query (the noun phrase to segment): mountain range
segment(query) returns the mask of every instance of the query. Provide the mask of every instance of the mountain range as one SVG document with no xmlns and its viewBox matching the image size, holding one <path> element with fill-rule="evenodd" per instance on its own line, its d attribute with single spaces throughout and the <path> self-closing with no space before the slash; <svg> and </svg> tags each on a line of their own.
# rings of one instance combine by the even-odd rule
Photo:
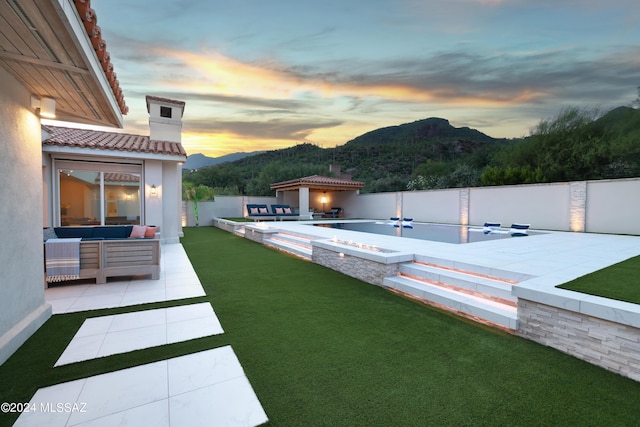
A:
<svg viewBox="0 0 640 427">
<path fill-rule="evenodd" d="M 238 153 L 209 160 L 214 167 L 200 167 L 197 173 L 185 174 L 184 179 L 191 182 L 216 188 L 217 194 L 224 191 L 256 195 L 272 195 L 269 184 L 310 175 L 330 175 L 329 165 L 337 165 L 352 178 L 367 183 L 362 192 L 400 191 L 408 189 L 459 187 L 626 177 L 640 176 L 640 109 L 619 107 L 603 114 L 577 108 L 562 110 L 555 119 L 542 120 L 530 137 L 515 139 L 497 139 L 469 127 L 454 127 L 446 119 L 434 117 L 403 124 L 375 129 L 334 148 L 323 148 L 310 143 L 302 143 L 288 148 L 255 153 Z M 201 155 L 193 155 L 194 160 L 185 164 L 185 169 L 192 170 L 197 159 L 203 164 L 207 159 Z M 410 185 L 419 175 L 427 179 L 417 188 Z"/>
<path fill-rule="evenodd" d="M 239 152 L 217 157 L 209 157 L 199 153 L 187 156 L 187 160 L 182 167 L 183 170 L 196 170 L 205 167 L 207 167 L 224 163 L 232 162 L 243 159 L 243 158 L 263 153 L 265 151 L 256 151 L 254 152 Z"/>
</svg>

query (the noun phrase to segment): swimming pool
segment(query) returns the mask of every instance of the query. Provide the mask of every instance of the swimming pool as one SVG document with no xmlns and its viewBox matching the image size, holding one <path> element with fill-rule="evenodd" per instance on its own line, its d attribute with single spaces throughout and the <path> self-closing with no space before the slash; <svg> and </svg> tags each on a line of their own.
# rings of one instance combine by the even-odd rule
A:
<svg viewBox="0 0 640 427">
<path fill-rule="evenodd" d="M 430 223 L 414 223 L 410 226 L 395 226 L 389 222 L 371 221 L 373 222 L 357 222 L 323 223 L 313 224 L 316 226 L 384 235 L 458 244 L 462 244 L 502 239 L 521 238 L 525 238 L 532 235 L 543 234 L 539 232 L 529 231 L 527 236 L 513 236 L 509 233 L 509 229 L 496 229 L 489 233 L 485 233 L 482 227 L 475 227 L 459 225 L 434 224 Z"/>
</svg>

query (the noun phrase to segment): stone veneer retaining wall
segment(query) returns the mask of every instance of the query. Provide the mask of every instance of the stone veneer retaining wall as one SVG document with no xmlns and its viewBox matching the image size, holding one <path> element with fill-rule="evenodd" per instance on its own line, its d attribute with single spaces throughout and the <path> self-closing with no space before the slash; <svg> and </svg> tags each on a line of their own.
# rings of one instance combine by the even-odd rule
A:
<svg viewBox="0 0 640 427">
<path fill-rule="evenodd" d="M 236 222 L 215 218 L 213 220 L 213 225 L 216 227 L 224 230 L 231 233 L 235 233 L 238 226 Z"/>
<path fill-rule="evenodd" d="M 540 303 L 519 298 L 518 303 L 518 315 L 520 323 L 518 334 L 526 338 L 561 351 L 591 363 L 640 382 L 640 328 L 635 327 Z"/>
<path fill-rule="evenodd" d="M 313 247 L 312 260 L 313 262 L 340 272 L 344 274 L 378 286 L 382 286 L 384 277 L 396 276 L 399 267 L 399 263 L 383 263 L 348 254 L 343 252 L 338 252 L 334 250 L 330 250 L 314 245 Z"/>
</svg>

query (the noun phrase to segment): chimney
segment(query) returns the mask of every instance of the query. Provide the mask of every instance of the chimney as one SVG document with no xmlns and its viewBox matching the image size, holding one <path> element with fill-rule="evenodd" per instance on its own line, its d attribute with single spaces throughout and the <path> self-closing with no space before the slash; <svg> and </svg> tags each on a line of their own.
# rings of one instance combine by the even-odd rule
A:
<svg viewBox="0 0 640 427">
<path fill-rule="evenodd" d="M 147 110 L 149 114 L 149 120 L 150 140 L 176 142 L 181 142 L 182 126 L 182 117 L 184 112 L 185 102 L 181 101 L 151 96 L 146 96 L 146 100 Z"/>
</svg>

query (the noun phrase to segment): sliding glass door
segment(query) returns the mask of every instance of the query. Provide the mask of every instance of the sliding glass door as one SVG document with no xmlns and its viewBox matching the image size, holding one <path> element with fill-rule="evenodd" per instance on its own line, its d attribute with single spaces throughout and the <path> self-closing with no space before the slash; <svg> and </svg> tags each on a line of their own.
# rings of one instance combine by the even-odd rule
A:
<svg viewBox="0 0 640 427">
<path fill-rule="evenodd" d="M 56 223 L 63 226 L 140 224 L 142 213 L 142 169 L 140 165 L 113 164 L 66 161 L 56 161 L 57 178 L 56 182 L 57 206 L 53 209 L 57 211 Z"/>
</svg>

